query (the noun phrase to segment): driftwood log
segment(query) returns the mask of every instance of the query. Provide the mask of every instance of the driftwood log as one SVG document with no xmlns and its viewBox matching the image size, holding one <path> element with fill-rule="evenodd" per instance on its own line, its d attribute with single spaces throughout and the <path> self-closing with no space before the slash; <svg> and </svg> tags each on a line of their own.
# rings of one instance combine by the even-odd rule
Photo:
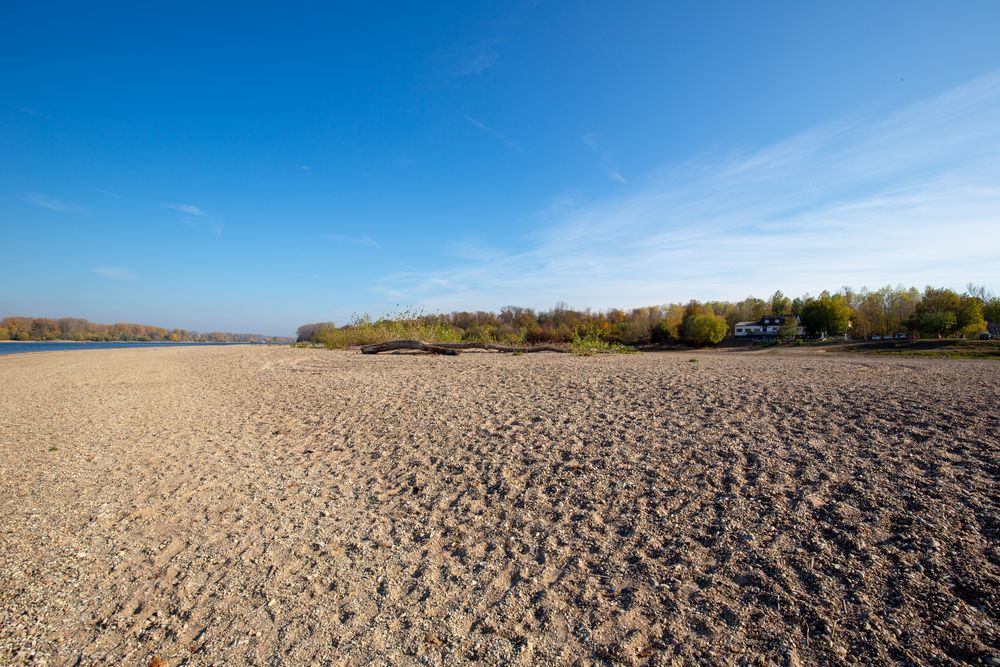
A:
<svg viewBox="0 0 1000 667">
<path fill-rule="evenodd" d="M 400 350 L 418 350 L 434 354 L 453 355 L 459 355 L 461 350 L 476 349 L 512 353 L 553 352 L 560 353 L 567 352 L 568 349 L 552 346 L 517 347 L 486 343 L 469 342 L 463 343 L 427 343 L 417 340 L 396 340 L 362 346 L 360 351 L 364 354 L 372 354 Z"/>
<path fill-rule="evenodd" d="M 436 344 L 430 344 L 417 340 L 396 340 L 362 346 L 360 351 L 364 354 L 373 354 L 398 350 L 418 350 L 434 354 L 451 355 L 456 355 L 460 354 L 460 350 L 454 349 L 446 348 Z"/>
</svg>

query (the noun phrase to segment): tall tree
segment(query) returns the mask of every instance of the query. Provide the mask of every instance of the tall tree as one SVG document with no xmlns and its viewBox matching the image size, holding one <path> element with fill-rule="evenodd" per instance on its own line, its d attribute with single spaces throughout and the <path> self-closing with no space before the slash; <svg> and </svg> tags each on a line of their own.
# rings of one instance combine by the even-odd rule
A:
<svg viewBox="0 0 1000 667">
<path fill-rule="evenodd" d="M 844 296 L 840 294 L 832 295 L 825 291 L 817 298 L 808 299 L 802 306 L 801 318 L 804 326 L 809 333 L 824 335 L 844 335 L 849 328 L 852 312 Z"/>
<path fill-rule="evenodd" d="M 779 289 L 771 296 L 770 303 L 771 314 L 783 315 L 791 312 L 792 303 L 790 299 L 783 294 Z"/>
</svg>

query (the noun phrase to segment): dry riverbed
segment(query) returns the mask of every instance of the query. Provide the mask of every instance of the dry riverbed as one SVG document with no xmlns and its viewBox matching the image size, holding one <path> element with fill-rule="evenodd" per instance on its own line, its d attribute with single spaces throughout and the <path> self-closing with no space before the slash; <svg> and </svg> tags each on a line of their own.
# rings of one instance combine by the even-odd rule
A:
<svg viewBox="0 0 1000 667">
<path fill-rule="evenodd" d="M 824 354 L 664 353 L 585 358 L 563 355 L 364 356 L 353 352 L 244 346 L 37 353 L 0 358 L 0 664 L 148 665 L 155 655 L 168 664 L 618 664 L 629 665 L 1000 664 L 1000 455 L 1000 362 L 880 358 Z"/>
</svg>

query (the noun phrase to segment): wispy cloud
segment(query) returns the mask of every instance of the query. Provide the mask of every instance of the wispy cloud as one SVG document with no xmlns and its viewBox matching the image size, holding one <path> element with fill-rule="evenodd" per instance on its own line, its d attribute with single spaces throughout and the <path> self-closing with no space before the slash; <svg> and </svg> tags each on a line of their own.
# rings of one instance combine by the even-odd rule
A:
<svg viewBox="0 0 1000 667">
<path fill-rule="evenodd" d="M 180 221 L 191 228 L 202 232 L 206 232 L 210 233 L 216 237 L 221 237 L 225 227 L 225 222 L 209 214 L 198 206 L 189 204 L 163 203 L 164 207 L 185 214 L 180 217 Z"/>
<path fill-rule="evenodd" d="M 26 202 L 39 207 L 66 214 L 74 214 L 82 212 L 83 208 L 75 204 L 67 203 L 55 198 L 39 193 L 26 192 L 18 194 L 18 198 Z"/>
<path fill-rule="evenodd" d="M 479 261 L 490 261 L 498 259 L 504 256 L 505 252 L 500 248 L 490 245 L 481 238 L 475 237 L 471 237 L 452 242 L 447 246 L 452 255 L 464 260 Z"/>
<path fill-rule="evenodd" d="M 454 64 L 453 73 L 458 76 L 474 76 L 494 67 L 499 61 L 498 47 L 505 41 L 500 37 L 492 37 L 483 40 L 474 45 L 459 56 Z"/>
<path fill-rule="evenodd" d="M 532 2 L 508 4 L 503 13 L 476 25 L 465 26 L 462 32 L 470 38 L 437 50 L 430 58 L 430 77 L 432 85 L 439 86 L 456 87 L 462 85 L 463 79 L 479 76 L 502 64 L 501 52 L 509 34 L 517 27 L 536 4 Z"/>
<path fill-rule="evenodd" d="M 329 233 L 324 235 L 324 238 L 331 241 L 375 248 L 380 246 L 377 242 L 367 234 L 363 234 L 354 236 L 336 233 Z"/>
<path fill-rule="evenodd" d="M 631 180 L 623 194 L 586 203 L 565 201 L 539 215 L 539 230 L 499 255 L 461 261 L 453 266 L 385 275 L 378 285 L 384 295 L 428 308 L 498 307 L 510 302 L 543 307 L 561 300 L 580 306 L 640 305 L 692 298 L 739 298 L 752 290 L 763 295 L 779 288 L 790 294 L 899 281 L 909 284 L 963 285 L 968 282 L 1000 284 L 1000 267 L 995 258 L 1000 241 L 1000 77 L 999 72 L 895 111 L 857 114 L 755 150 L 701 155 Z"/>
<path fill-rule="evenodd" d="M 527 154 L 525 150 L 517 144 L 498 131 L 488 126 L 481 121 L 467 114 L 463 114 L 464 119 L 473 126 L 482 131 L 492 136 L 509 148 L 523 154 Z"/>
<path fill-rule="evenodd" d="M 122 195 L 105 189 L 99 188 L 91 188 L 94 192 L 108 196 L 117 199 L 122 199 L 123 197 Z"/>
<path fill-rule="evenodd" d="M 308 165 L 302 164 L 297 164 L 296 168 L 302 171 L 311 171 L 312 167 Z"/>
<path fill-rule="evenodd" d="M 222 236 L 225 226 L 225 222 L 211 217 L 193 217 L 181 216 L 180 220 L 189 227 L 200 232 L 209 233 L 217 238 Z"/>
<path fill-rule="evenodd" d="M 91 269 L 92 272 L 107 279 L 116 280 L 134 279 L 137 276 L 129 269 L 124 267 L 108 266 L 96 266 Z"/>
<path fill-rule="evenodd" d="M 500 60 L 499 50 L 505 39 L 502 35 L 496 34 L 455 45 L 440 50 L 431 57 L 432 76 L 436 85 L 457 86 L 463 78 L 477 76 L 496 66 Z"/>
<path fill-rule="evenodd" d="M 162 206 L 174 210 L 193 216 L 207 216 L 207 213 L 198 207 L 193 205 L 187 204 L 165 203 Z"/>
<path fill-rule="evenodd" d="M 581 138 L 584 144 L 594 152 L 600 158 L 600 163 L 608 178 L 619 183 L 625 183 L 626 180 L 619 170 L 615 162 L 613 151 L 606 149 L 602 147 L 602 135 L 599 133 L 587 133 Z"/>
<path fill-rule="evenodd" d="M 51 116 L 33 108 L 22 106 L 13 106 L 14 109 L 22 113 L 42 118 L 47 120 L 51 120 Z"/>
</svg>

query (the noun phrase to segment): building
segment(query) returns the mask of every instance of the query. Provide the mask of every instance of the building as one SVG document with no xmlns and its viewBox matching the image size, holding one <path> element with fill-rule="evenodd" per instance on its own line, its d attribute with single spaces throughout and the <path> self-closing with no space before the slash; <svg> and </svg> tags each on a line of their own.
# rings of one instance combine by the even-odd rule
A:
<svg viewBox="0 0 1000 667">
<path fill-rule="evenodd" d="M 768 315 L 757 321 L 752 321 L 738 322 L 734 328 L 734 335 L 737 337 L 756 338 L 777 338 L 781 329 L 789 318 L 794 318 L 797 329 L 796 335 L 800 336 L 804 335 L 804 330 L 797 315 Z"/>
</svg>

